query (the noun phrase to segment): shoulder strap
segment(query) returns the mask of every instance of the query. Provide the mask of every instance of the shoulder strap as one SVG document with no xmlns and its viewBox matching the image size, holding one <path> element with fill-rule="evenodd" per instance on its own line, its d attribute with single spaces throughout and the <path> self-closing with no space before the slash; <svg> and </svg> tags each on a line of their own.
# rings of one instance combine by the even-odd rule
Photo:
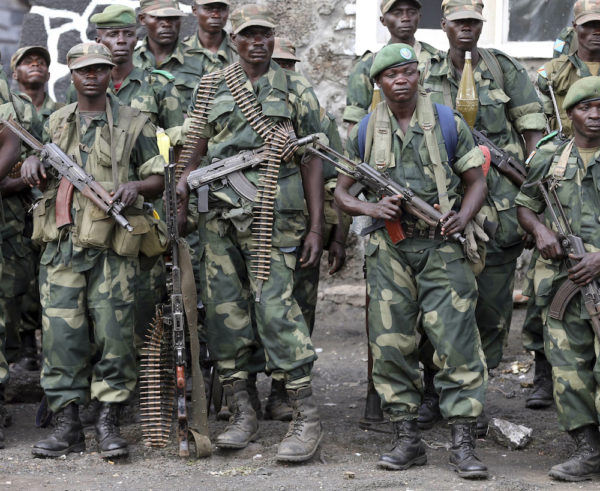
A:
<svg viewBox="0 0 600 491">
<path fill-rule="evenodd" d="M 567 165 L 572 149 L 574 145 L 574 138 L 570 140 L 570 141 L 561 154 L 558 162 L 554 169 L 553 176 L 556 178 L 560 178 L 564 177 Z"/>
<path fill-rule="evenodd" d="M 358 130 L 358 144 L 360 157 L 363 162 L 365 162 L 366 139 L 367 135 L 367 128 L 370 120 L 373 113 L 371 112 L 361 119 L 359 123 Z"/>
<path fill-rule="evenodd" d="M 495 54 L 488 50 L 482 48 L 478 48 L 478 51 L 491 73 L 497 85 L 504 91 L 504 76 L 503 71 L 501 67 Z"/>
<path fill-rule="evenodd" d="M 439 118 L 440 126 L 446 150 L 448 157 L 448 161 L 451 166 L 454 164 L 457 144 L 458 144 L 458 134 L 453 111 L 450 107 L 436 103 L 435 107 Z"/>
</svg>

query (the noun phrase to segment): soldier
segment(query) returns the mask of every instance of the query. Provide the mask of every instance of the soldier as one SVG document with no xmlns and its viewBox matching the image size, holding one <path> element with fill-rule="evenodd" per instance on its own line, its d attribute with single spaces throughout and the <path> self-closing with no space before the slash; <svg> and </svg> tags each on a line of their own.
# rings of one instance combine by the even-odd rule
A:
<svg viewBox="0 0 600 491">
<path fill-rule="evenodd" d="M 31 186 L 46 185 L 43 197 L 34 213 L 34 239 L 44 243 L 40 269 L 40 287 L 43 312 L 43 364 L 41 382 L 50 408 L 57 416 L 52 434 L 33 445 L 32 454 L 39 457 L 55 457 L 85 450 L 85 440 L 79 415 L 79 405 L 94 399 L 100 400 L 101 406 L 95 429 L 102 458 L 126 456 L 128 452 L 127 442 L 119 433 L 119 405 L 130 397 L 136 382 L 135 351 L 133 347 L 135 277 L 139 269 L 138 253 L 144 237 L 134 233 L 147 227 L 146 216 L 141 209 L 142 199 L 159 197 L 163 186 L 164 159 L 158 154 L 155 128 L 139 110 L 121 105 L 114 96 L 106 93 L 114 65 L 107 47 L 96 43 L 75 45 L 66 56 L 77 95 L 77 102 L 66 106 L 51 115 L 44 128 L 44 140 L 54 142 L 68 155 L 74 155 L 77 162 L 126 207 L 124 214 L 134 228 L 133 234 L 119 225 L 79 192 L 73 194 L 72 208 L 74 223 L 57 229 L 55 208 L 63 205 L 57 196 L 59 181 L 53 170 L 45 171 L 37 157 L 29 157 L 22 166 L 22 178 Z M 91 361 L 90 329 L 99 355 L 99 361 Z"/>
<path fill-rule="evenodd" d="M 248 358 L 256 345 L 251 318 L 254 310 L 257 333 L 266 353 L 267 373 L 274 373 L 284 380 L 294 412 L 287 434 L 278 447 L 277 460 L 298 463 L 314 456 L 322 437 L 321 425 L 311 388 L 312 365 L 316 357 L 305 320 L 292 294 L 294 270 L 298 259 L 305 268 L 317 265 L 321 252 L 323 197 L 322 162 L 313 157 L 300 166 L 297 157 L 287 162 L 280 162 L 282 148 L 269 158 L 269 166 L 279 166 L 277 186 L 264 187 L 257 204 L 239 195 L 229 185 L 211 193 L 209 213 L 201 213 L 199 228 L 201 251 L 202 283 L 201 298 L 205 306 L 209 350 L 217 362 L 217 368 L 226 396 L 231 397 L 230 410 L 234 413 L 229 425 L 216 439 L 216 445 L 223 448 L 243 448 L 258 435 L 258 421 L 247 392 Z M 240 62 L 203 78 L 198 90 L 202 94 L 207 86 L 214 95 L 197 103 L 198 141 L 178 186 L 180 198 L 180 223 L 184 223 L 188 202 L 187 174 L 199 163 L 232 156 L 242 150 L 260 148 L 291 124 L 297 137 L 320 132 L 318 100 L 304 77 L 284 70 L 271 61 L 275 25 L 267 8 L 248 3 L 231 14 L 232 40 L 239 54 Z M 244 173 L 253 184 L 260 186 L 256 169 Z M 203 106 L 209 104 L 208 123 L 204 125 Z M 272 223 L 270 216 L 272 208 L 267 203 L 271 196 L 275 199 Z M 308 226 L 303 212 L 305 200 L 309 211 Z M 262 266 L 252 267 L 260 258 L 266 258 Z M 304 236 L 304 245 L 300 255 L 299 248 Z M 268 221 L 272 226 L 260 225 Z"/>
<path fill-rule="evenodd" d="M 428 95 L 419 88 L 418 57 L 410 45 L 398 44 L 384 47 L 375 57 L 370 74 L 384 92 L 385 100 L 377 105 L 371 116 L 364 141 L 359 143 L 358 127 L 352 130 L 347 146 L 348 155 L 357 162 L 365 161 L 433 205 L 439 203 L 444 214 L 440 227 L 432 228 L 401 210 L 399 198 L 368 195 L 368 203 L 353 197 L 348 191 L 355 182 L 350 176 L 340 175 L 335 193 L 336 201 L 343 211 L 353 216 L 364 215 L 383 220 L 399 220 L 407 237 L 395 244 L 384 228 L 375 229 L 366 245 L 367 269 L 369 340 L 374 359 L 373 379 L 383 407 L 393 425 L 394 438 L 392 450 L 379 458 L 378 466 L 397 471 L 426 463 L 427 458 L 417 423 L 417 412 L 422 396 L 418 365 L 417 320 L 422 311 L 422 327 L 434 346 L 441 365 L 436 381 L 441 393 L 440 407 L 445 418 L 449 419 L 452 430 L 451 464 L 462 478 L 487 478 L 487 469 L 475 455 L 475 420 L 482 410 L 487 382 L 487 373 L 475 320 L 476 284 L 474 274 L 460 245 L 444 240 L 444 235 L 461 232 L 479 210 L 485 198 L 486 186 L 481 166 L 484 160 L 465 123 L 447 108 L 449 123 L 457 133 L 454 164 L 448 165 L 449 156 L 439 155 L 444 140 L 439 106 L 435 112 Z M 434 147 L 428 144 L 424 130 L 433 131 Z M 372 149 L 362 156 L 360 147 Z M 461 197 L 461 185 L 466 190 Z"/>
<path fill-rule="evenodd" d="M 600 276 L 600 237 L 597 218 L 600 205 L 600 194 L 596 184 L 600 155 L 600 77 L 593 76 L 576 81 L 568 91 L 562 106 L 572 124 L 574 137 L 568 141 L 556 139 L 540 147 L 531 160 L 529 175 L 517 198 L 519 220 L 524 229 L 532 235 L 541 254 L 535 266 L 536 299 L 543 308 L 545 352 L 552 366 L 555 401 L 560 425 L 574 440 L 576 448 L 570 459 L 551 468 L 549 475 L 555 479 L 567 481 L 581 481 L 600 477 L 600 435 L 598 429 L 600 410 L 598 400 L 600 377 L 600 363 L 598 359 L 598 333 L 594 334 L 592 323 L 579 293 L 568 303 L 563 320 L 554 319 L 549 313 L 550 303 L 561 284 L 568 278 L 582 288 Z M 557 229 L 537 183 L 546 178 L 559 182 L 557 189 L 558 200 L 564 208 L 573 233 L 581 238 L 587 252 L 581 256 L 571 255 L 566 262 Z M 545 211 L 542 222 L 536 216 Z"/>
<path fill-rule="evenodd" d="M 598 75 L 600 68 L 600 44 L 597 40 L 600 35 L 600 0 L 578 0 L 573 7 L 573 27 L 577 42 L 576 50 L 572 53 L 568 51 L 542 66 L 538 71 L 538 78 L 537 83 L 541 93 L 545 112 L 548 117 L 551 130 L 559 130 L 559 116 L 564 135 L 569 138 L 572 133 L 569 120 L 562 108 L 565 97 L 569 89 L 574 82 L 587 76 Z M 552 88 L 559 113 L 556 115 L 551 93 Z"/>
<path fill-rule="evenodd" d="M 148 117 L 151 122 L 166 133 L 172 146 L 177 148 L 183 144 L 181 130 L 184 120 L 179 94 L 174 84 L 174 76 L 161 70 L 145 70 L 133 65 L 133 52 L 137 42 L 135 13 L 133 9 L 119 5 L 108 5 L 103 12 L 92 16 L 89 21 L 96 25 L 96 42 L 103 44 L 110 50 L 115 66 L 112 70 L 109 92 L 115 95 L 122 104 L 138 109 Z M 143 266 L 140 274 L 137 278 L 136 299 L 137 308 L 136 321 L 136 345 L 140 350 L 146 337 L 146 333 L 153 318 L 155 305 L 163 300 L 166 293 L 166 282 L 164 261 L 161 257 L 152 264 Z M 161 217 L 163 213 L 162 201 L 158 200 L 153 204 Z"/>
<path fill-rule="evenodd" d="M 418 28 L 421 16 L 421 10 L 422 4 L 421 0 L 382 0 L 380 21 L 388 30 L 391 37 L 388 44 L 403 43 L 411 45 L 419 57 L 419 68 L 424 75 L 430 58 L 438 53 L 438 50 L 426 43 L 420 42 L 415 39 L 415 33 Z M 343 121 L 350 123 L 350 128 L 357 123 L 368 113 L 373 100 L 374 86 L 369 76 L 375 53 L 366 51 L 351 71 L 348 82 L 346 107 L 343 114 Z"/>
<path fill-rule="evenodd" d="M 477 46 L 484 20 L 482 13 L 484 5 L 482 0 L 444 0 L 442 4 L 443 16 L 441 24 L 448 38 L 450 47 L 447 55 L 431 59 L 430 71 L 423 86 L 432 92 L 432 100 L 454 107 L 465 58 L 465 52 L 471 52 L 474 75 L 479 103 L 475 128 L 486 132 L 489 139 L 500 148 L 523 162 L 525 155 L 533 151 L 546 126 L 546 121 L 539 99 L 526 71 L 516 60 L 497 50 L 485 50 Z M 496 368 L 502 359 L 503 345 L 511 322 L 513 301 L 512 293 L 517 259 L 523 249 L 522 231 L 518 226 L 514 201 L 519 188 L 492 166 L 487 175 L 488 196 L 482 210 L 490 220 L 499 224 L 494 240 L 488 242 L 484 269 L 477 278 L 479 293 L 476 310 L 476 318 L 488 368 Z M 422 427 L 431 427 L 440 416 L 437 406 L 437 395 L 433 389 L 434 368 L 426 361 L 425 381 L 429 387 L 419 419 Z M 479 436 L 487 432 L 487 419 L 484 413 L 478 425 Z"/>
</svg>

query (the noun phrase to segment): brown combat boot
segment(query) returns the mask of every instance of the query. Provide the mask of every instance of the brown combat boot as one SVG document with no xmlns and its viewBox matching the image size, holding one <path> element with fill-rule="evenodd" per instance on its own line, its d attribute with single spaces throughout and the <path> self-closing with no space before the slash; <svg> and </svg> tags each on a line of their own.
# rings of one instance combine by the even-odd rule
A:
<svg viewBox="0 0 600 491">
<path fill-rule="evenodd" d="M 286 421 L 291 421 L 293 412 L 289 401 L 287 392 L 285 388 L 285 381 L 272 379 L 271 382 L 271 389 L 265 409 L 264 417 L 269 420 Z"/>
<path fill-rule="evenodd" d="M 576 449 L 570 459 L 563 463 L 553 466 L 549 473 L 550 477 L 557 480 L 575 482 L 594 479 L 600 477 L 600 434 L 596 425 L 588 425 L 568 432 L 576 443 Z"/>
<path fill-rule="evenodd" d="M 306 387 L 295 390 L 288 390 L 288 396 L 292 406 L 293 412 L 293 418 L 289 425 L 288 431 L 279 446 L 276 458 L 278 461 L 287 462 L 302 462 L 310 459 L 315 454 L 321 441 L 323 433 L 317 407 L 313 399 L 311 387 Z"/>
<path fill-rule="evenodd" d="M 244 448 L 253 440 L 258 436 L 258 422 L 255 410 L 252 406 L 247 389 L 246 380 L 231 380 L 223 383 L 224 395 L 225 399 L 229 401 L 229 409 L 232 414 L 229 425 L 226 428 L 215 440 L 215 445 L 221 448 L 239 449 Z"/>
</svg>

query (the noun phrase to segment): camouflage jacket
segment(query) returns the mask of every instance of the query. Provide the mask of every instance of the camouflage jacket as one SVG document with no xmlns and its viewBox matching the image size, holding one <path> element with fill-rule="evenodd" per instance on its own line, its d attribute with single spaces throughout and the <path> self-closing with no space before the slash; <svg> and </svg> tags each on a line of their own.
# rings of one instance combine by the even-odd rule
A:
<svg viewBox="0 0 600 491">
<path fill-rule="evenodd" d="M 244 86 L 256 95 L 264 115 L 278 121 L 290 120 L 298 138 L 321 132 L 319 102 L 309 82 L 301 74 L 284 70 L 272 61 L 268 72 L 253 85 L 247 78 Z M 206 162 L 236 155 L 242 151 L 261 147 L 264 143 L 258 134 L 251 128 L 223 79 L 219 84 L 208 117 L 208 123 L 201 136 L 210 140 Z M 301 157 L 297 156 L 288 163 L 281 163 L 275 205 L 275 219 L 273 231 L 273 244 L 278 247 L 290 247 L 299 245 L 305 228 L 304 206 L 304 195 L 299 166 Z M 252 203 L 237 195 L 233 189 L 227 186 L 210 194 L 218 201 L 210 212 L 217 216 L 231 216 L 231 208 L 241 209 L 236 213 L 251 216 Z M 254 185 L 258 185 L 258 170 L 245 171 L 246 176 Z"/>
<path fill-rule="evenodd" d="M 558 129 L 558 124 L 549 88 L 551 82 L 558 106 L 564 134 L 568 137 L 572 136 L 572 130 L 571 123 L 567 116 L 565 111 L 562 106 L 568 90 L 573 83 L 582 78 L 592 76 L 588 67 L 576 54 L 569 55 L 563 55 L 557 58 L 552 59 L 538 70 L 538 75 L 537 84 L 540 91 L 545 113 L 549 120 L 550 127 L 553 131 Z"/>
<path fill-rule="evenodd" d="M 35 109 L 40 120 L 40 123 L 43 125 L 50 115 L 51 114 L 58 109 L 64 106 L 64 103 L 59 103 L 55 101 L 46 93 L 43 104 L 39 110 Z M 15 92 L 20 96 L 25 99 L 31 102 L 31 100 L 29 96 L 23 92 Z"/>
<path fill-rule="evenodd" d="M 479 107 L 475 127 L 480 130 L 486 131 L 489 138 L 498 146 L 523 161 L 525 150 L 521 133 L 527 130 L 543 130 L 546 126 L 546 119 L 534 86 L 528 77 L 526 70 L 514 59 L 497 50 L 489 50 L 495 57 L 503 73 L 503 81 L 497 81 L 481 56 L 477 65 L 474 69 L 474 75 L 479 101 Z M 487 176 L 488 194 L 482 211 L 493 221 L 499 224 L 496 240 L 487 243 L 488 257 L 485 264 L 494 264 L 496 260 L 503 262 L 509 262 L 519 255 L 522 247 L 522 231 L 519 229 L 514 201 L 518 188 L 494 168 L 490 168 Z M 430 91 L 433 102 L 454 106 L 460 81 L 449 57 L 445 55 L 432 58 L 429 72 L 423 86 Z M 505 85 L 503 90 L 499 83 Z M 444 93 L 451 95 L 449 99 Z"/>
<path fill-rule="evenodd" d="M 348 80 L 346 106 L 343 115 L 343 120 L 352 123 L 358 123 L 370 111 L 374 90 L 374 85 L 370 76 L 370 72 L 376 53 L 367 50 L 354 66 L 351 72 Z M 417 41 L 414 47 L 416 53 L 419 60 L 419 69 L 422 75 L 426 72 L 431 57 L 439 54 L 438 50 L 429 44 Z"/>
<path fill-rule="evenodd" d="M 224 38 L 217 52 L 215 54 L 210 50 L 205 48 L 201 43 L 196 32 L 184 39 L 183 43 L 185 47 L 185 56 L 194 58 L 201 68 L 199 75 L 201 77 L 207 74 L 212 73 L 229 65 L 237 61 L 238 58 L 237 51 L 233 44 L 229 35 L 223 30 Z"/>
<path fill-rule="evenodd" d="M 4 104 L 10 101 L 10 84 L 8 79 L 4 71 L 2 66 L 0 64 L 0 104 Z"/>
<path fill-rule="evenodd" d="M 557 192 L 560 201 L 565 211 L 574 234 L 582 237 L 587 252 L 600 252 L 600 230 L 599 224 L 600 196 L 600 152 L 597 152 L 591 162 L 586 167 L 576 146 L 572 147 L 563 177 L 557 176 L 560 182 Z M 537 186 L 526 186 L 546 177 L 554 176 L 557 163 L 569 142 L 557 138 L 541 146 L 530 161 L 528 177 L 516 199 L 517 205 L 525 207 L 537 214 L 545 212 L 545 225 L 553 230 L 557 231 L 551 219 L 544 200 Z M 539 305 L 545 305 L 551 301 L 556 290 L 567 277 L 566 266 L 563 260 L 546 260 L 540 256 L 535 265 L 534 280 L 536 299 Z M 582 317 L 588 319 L 589 317 L 582 302 Z"/>
</svg>

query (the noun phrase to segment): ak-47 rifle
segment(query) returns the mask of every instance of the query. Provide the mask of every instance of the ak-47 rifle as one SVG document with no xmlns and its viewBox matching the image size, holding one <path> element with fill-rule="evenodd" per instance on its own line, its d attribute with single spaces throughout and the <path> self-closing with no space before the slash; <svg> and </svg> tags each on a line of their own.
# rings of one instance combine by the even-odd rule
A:
<svg viewBox="0 0 600 491">
<path fill-rule="evenodd" d="M 78 189 L 82 194 L 108 215 L 112 216 L 118 224 L 132 232 L 133 228 L 128 221 L 122 214 L 124 206 L 120 201 L 113 201 L 112 196 L 89 174 L 69 157 L 54 143 L 44 145 L 11 118 L 7 120 L 0 120 L 0 125 L 7 128 L 15 134 L 26 144 L 39 153 L 39 157 L 44 165 L 53 167 L 62 177 L 59 187 L 56 202 L 56 224 L 59 229 L 73 223 L 71 212 L 72 197 L 74 188 Z"/>
<path fill-rule="evenodd" d="M 241 152 L 231 157 L 216 161 L 207 166 L 199 168 L 191 172 L 187 179 L 188 185 L 191 190 L 197 189 L 198 199 L 198 211 L 203 213 L 208 211 L 208 197 L 209 185 L 217 181 L 223 181 L 223 184 L 228 184 L 241 196 L 251 201 L 256 201 L 257 189 L 245 176 L 242 171 L 248 169 L 256 167 L 264 162 L 266 149 L 263 147 L 255 150 L 249 150 Z M 298 147 L 310 144 L 317 139 L 316 135 L 311 135 L 296 141 L 295 143 Z"/>
<path fill-rule="evenodd" d="M 552 220 L 559 234 L 567 266 L 572 267 L 579 262 L 568 255 L 583 256 L 586 252 L 582 238 L 574 234 L 557 194 L 556 188 L 558 184 L 557 180 L 552 178 L 536 183 L 545 201 Z M 600 341 L 600 285 L 596 279 L 582 287 L 567 278 L 558 290 L 552 301 L 549 314 L 551 318 L 560 320 L 564 318 L 565 311 L 569 303 L 578 292 L 582 294 L 585 307 L 590 316 L 592 325 L 597 337 Z"/>
<path fill-rule="evenodd" d="M 527 171 L 523 164 L 511 155 L 500 148 L 489 139 L 485 133 L 472 128 L 471 131 L 477 145 L 484 145 L 489 149 L 491 157 L 491 165 L 510 180 L 516 186 L 520 188 L 527 178 Z"/>
<path fill-rule="evenodd" d="M 414 216 L 422 220 L 430 226 L 435 228 L 441 224 L 442 213 L 419 197 L 411 190 L 402 186 L 384 175 L 366 163 L 357 164 L 340 153 L 316 140 L 313 145 L 306 148 L 305 152 L 311 153 L 332 164 L 337 169 L 350 176 L 378 196 L 396 196 L 400 197 L 404 210 Z M 405 234 L 399 221 L 386 221 L 385 225 L 392 240 L 396 243 L 405 239 Z M 457 232 L 447 238 L 462 245 L 466 242 L 465 236 Z"/>
</svg>

